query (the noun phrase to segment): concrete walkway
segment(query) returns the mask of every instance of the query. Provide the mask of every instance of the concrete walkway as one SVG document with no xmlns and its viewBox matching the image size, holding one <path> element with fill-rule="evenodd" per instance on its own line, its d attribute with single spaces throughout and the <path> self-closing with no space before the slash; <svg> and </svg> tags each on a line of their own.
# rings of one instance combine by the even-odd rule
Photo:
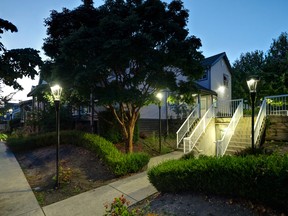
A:
<svg viewBox="0 0 288 216">
<path fill-rule="evenodd" d="M 27 215 L 36 216 L 40 215 L 53 216 L 70 216 L 83 215 L 88 216 L 103 215 L 105 211 L 104 205 L 112 202 L 115 197 L 119 197 L 123 194 L 130 203 L 132 205 L 156 193 L 157 191 L 150 183 L 147 176 L 147 172 L 142 172 L 106 185 L 69 198 L 59 202 L 40 208 L 28 183 L 20 167 L 13 154 L 7 149 L 3 143 L 0 143 L 0 215 L 10 215 Z M 184 154 L 181 152 L 173 152 L 168 154 L 152 158 L 147 166 L 150 168 L 166 160 L 175 159 L 179 158 Z"/>
<path fill-rule="evenodd" d="M 0 216 L 13 216 L 24 215 L 39 216 L 43 216 L 44 214 L 37 201 L 19 165 L 12 152 L 7 149 L 4 143 L 0 142 Z"/>
</svg>

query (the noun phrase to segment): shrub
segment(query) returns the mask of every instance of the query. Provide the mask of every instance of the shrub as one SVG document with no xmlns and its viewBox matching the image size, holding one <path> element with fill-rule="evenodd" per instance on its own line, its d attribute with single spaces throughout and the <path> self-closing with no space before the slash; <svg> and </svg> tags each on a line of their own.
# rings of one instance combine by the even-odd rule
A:
<svg viewBox="0 0 288 216">
<path fill-rule="evenodd" d="M 128 208 L 130 203 L 129 202 L 124 196 L 123 193 L 120 197 L 116 197 L 110 205 L 109 204 L 105 204 L 105 212 L 104 216 L 142 216 L 146 215 L 145 211 L 144 210 L 136 209 L 130 209 Z"/>
<path fill-rule="evenodd" d="M 82 132 L 78 131 L 62 131 L 60 134 L 60 144 L 68 144 L 80 146 L 84 147 L 88 149 L 96 154 L 104 160 L 114 174 L 118 176 L 125 175 L 129 173 L 137 172 L 141 170 L 148 164 L 149 160 L 149 156 L 144 153 L 138 153 L 124 154 L 117 149 L 114 144 L 101 137 L 97 135 Z M 51 133 L 47 133 L 38 135 L 29 136 L 20 138 L 14 138 L 12 137 L 7 140 L 7 143 L 10 149 L 15 152 L 20 151 L 38 148 L 55 144 L 57 141 L 56 133 L 55 132 Z"/>
<path fill-rule="evenodd" d="M 6 141 L 8 137 L 7 134 L 3 133 L 0 133 L 0 141 Z"/>
<path fill-rule="evenodd" d="M 148 171 L 148 176 L 151 183 L 156 187 L 158 191 L 165 192 L 176 192 L 185 191 L 204 192 L 221 195 L 231 195 L 259 201 L 276 207 L 280 207 L 288 212 L 288 189 L 287 185 L 288 179 L 288 155 L 273 155 L 264 155 L 239 157 L 225 156 L 221 158 L 211 157 L 202 157 L 198 159 L 188 159 L 168 161 L 157 166 Z"/>
</svg>

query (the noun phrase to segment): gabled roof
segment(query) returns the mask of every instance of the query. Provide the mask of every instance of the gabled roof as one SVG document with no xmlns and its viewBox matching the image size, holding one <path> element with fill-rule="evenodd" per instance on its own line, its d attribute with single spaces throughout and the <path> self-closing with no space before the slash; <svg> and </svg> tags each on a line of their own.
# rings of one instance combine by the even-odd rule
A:
<svg viewBox="0 0 288 216">
<path fill-rule="evenodd" d="M 223 58 L 231 74 L 232 74 L 232 69 L 229 61 L 225 52 L 223 52 L 221 53 L 204 59 L 201 63 L 204 68 L 209 67 L 211 67 L 216 64 L 219 60 Z"/>
</svg>

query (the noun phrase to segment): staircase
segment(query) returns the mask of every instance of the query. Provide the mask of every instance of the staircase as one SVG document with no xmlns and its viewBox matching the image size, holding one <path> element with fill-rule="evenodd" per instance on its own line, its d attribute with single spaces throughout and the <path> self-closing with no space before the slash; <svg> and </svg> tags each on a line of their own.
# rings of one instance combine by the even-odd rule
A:
<svg viewBox="0 0 288 216">
<path fill-rule="evenodd" d="M 185 136 L 185 137 L 189 137 L 194 130 L 197 125 L 198 124 L 200 119 L 198 117 L 191 125 L 191 126 Z M 184 150 L 184 143 L 182 142 L 180 142 L 178 146 L 177 150 L 182 151 Z"/>
<path fill-rule="evenodd" d="M 239 122 L 230 141 L 226 151 L 225 154 L 226 155 L 232 155 L 239 151 L 243 150 L 249 147 L 251 147 L 251 117 L 242 117 Z"/>
</svg>

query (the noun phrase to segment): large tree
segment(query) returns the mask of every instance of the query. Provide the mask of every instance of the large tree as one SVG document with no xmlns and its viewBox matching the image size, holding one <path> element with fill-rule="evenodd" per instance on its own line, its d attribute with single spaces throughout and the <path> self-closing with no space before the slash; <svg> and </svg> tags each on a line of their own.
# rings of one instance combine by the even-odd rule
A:
<svg viewBox="0 0 288 216">
<path fill-rule="evenodd" d="M 105 106 L 113 115 L 121 127 L 123 136 L 126 141 L 126 151 L 133 152 L 133 136 L 135 124 L 139 116 L 140 108 L 151 103 L 156 103 L 155 93 L 162 89 L 178 90 L 180 86 L 186 89 L 193 85 L 193 81 L 201 75 L 202 69 L 200 62 L 203 58 L 202 54 L 198 51 L 202 42 L 194 36 L 189 36 L 187 27 L 188 13 L 180 0 L 173 0 L 168 4 L 158 0 L 106 0 L 104 5 L 97 8 L 93 7 L 91 1 L 84 1 L 84 5 L 72 10 L 65 9 L 61 12 L 53 11 L 46 21 L 48 38 L 46 38 L 43 48 L 52 61 L 46 63 L 49 69 L 44 71 L 46 79 L 59 79 L 66 88 L 77 90 L 80 94 L 87 95 L 93 93 L 99 105 Z M 181 76 L 186 78 L 180 82 L 177 78 Z"/>
<path fill-rule="evenodd" d="M 245 98 L 247 99 L 251 97 L 250 96 L 249 90 L 246 82 L 249 77 L 251 76 L 255 76 L 262 77 L 264 64 L 265 64 L 265 57 L 263 51 L 255 50 L 257 51 L 252 52 L 248 52 L 244 54 L 241 54 L 239 59 L 238 59 L 233 63 L 232 70 L 233 70 L 232 75 L 233 73 L 232 86 L 233 86 L 232 93 L 234 99 Z M 263 80 L 258 84 L 263 85 Z M 257 89 L 263 89 L 261 88 L 257 87 L 259 88 Z M 259 98 L 259 94 L 257 94 L 258 96 Z"/>
<path fill-rule="evenodd" d="M 43 63 L 39 55 L 39 51 L 30 48 L 18 49 L 14 49 L 8 50 L 0 40 L 0 81 L 9 86 L 11 86 L 15 89 L 22 90 L 23 88 L 17 81 L 18 78 L 29 77 L 33 79 L 37 73 L 36 66 L 39 66 Z M 6 20 L 0 18 L 0 35 L 7 31 L 16 32 L 18 31 L 16 26 L 10 22 Z M 0 38 L 1 40 L 1 35 Z"/>
<path fill-rule="evenodd" d="M 288 34 L 286 33 L 281 33 L 279 37 L 277 39 L 273 39 L 273 41 L 267 53 L 266 60 L 266 64 L 264 69 L 263 78 L 265 79 L 267 86 L 266 84 L 265 88 L 268 93 L 267 95 L 274 95 L 288 93 Z"/>
<path fill-rule="evenodd" d="M 257 51 L 241 54 L 240 58 L 235 61 L 233 65 L 233 98 L 249 98 L 249 92 L 247 87 L 246 80 L 249 76 L 254 75 L 259 77 L 260 81 L 257 88 L 257 98 L 260 99 L 266 96 L 273 95 L 286 94 L 288 90 L 287 85 L 288 87 L 288 37 L 287 33 L 281 33 L 277 39 L 273 39 L 270 47 L 265 56 L 263 51 L 255 50 Z"/>
</svg>

